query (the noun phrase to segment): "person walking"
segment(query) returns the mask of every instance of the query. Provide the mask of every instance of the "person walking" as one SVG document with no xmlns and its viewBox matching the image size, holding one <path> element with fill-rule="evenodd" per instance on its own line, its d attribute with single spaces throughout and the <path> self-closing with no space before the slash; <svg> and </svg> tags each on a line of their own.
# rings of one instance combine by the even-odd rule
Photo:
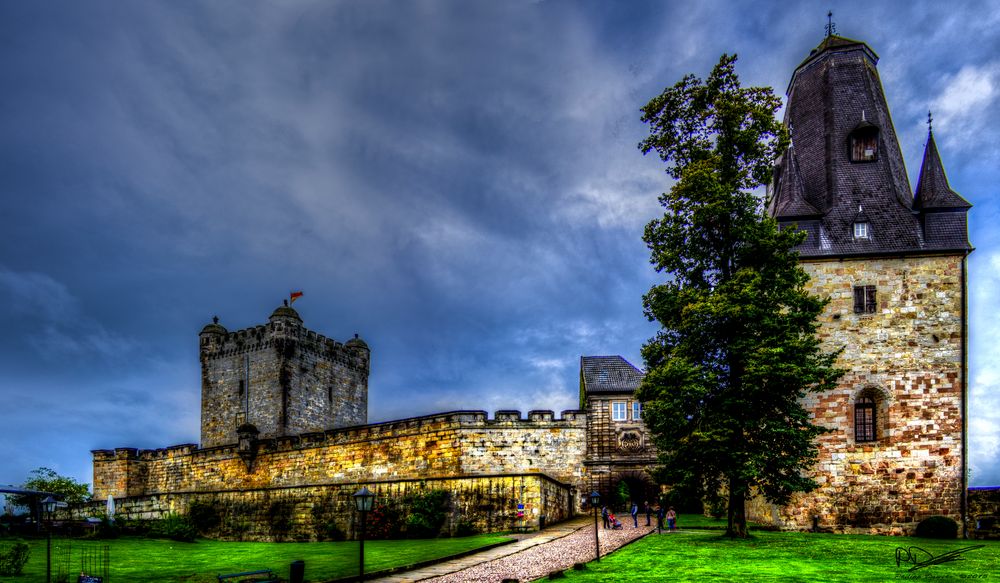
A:
<svg viewBox="0 0 1000 583">
<path fill-rule="evenodd" d="M 603 528 L 607 530 L 610 526 L 609 521 L 609 512 L 607 506 L 603 506 L 601 511 L 603 522 Z"/>
<path fill-rule="evenodd" d="M 658 534 L 662 533 L 664 523 L 664 519 L 665 513 L 662 505 L 657 504 L 656 508 L 657 522 L 657 530 Z"/>
<path fill-rule="evenodd" d="M 674 532 L 676 527 L 676 513 L 672 505 L 667 512 L 666 515 L 668 526 L 670 532 Z"/>
<path fill-rule="evenodd" d="M 634 501 L 631 506 L 631 510 L 630 513 L 633 519 L 634 524 L 634 528 L 638 528 L 638 506 Z"/>
<path fill-rule="evenodd" d="M 644 510 L 646 518 L 646 526 L 651 526 L 651 512 L 652 510 L 648 501 L 644 501 Z"/>
</svg>

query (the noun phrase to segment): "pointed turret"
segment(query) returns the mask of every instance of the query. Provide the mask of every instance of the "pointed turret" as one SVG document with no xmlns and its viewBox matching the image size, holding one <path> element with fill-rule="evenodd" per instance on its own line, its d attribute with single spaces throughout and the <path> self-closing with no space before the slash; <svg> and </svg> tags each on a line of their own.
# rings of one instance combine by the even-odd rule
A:
<svg viewBox="0 0 1000 583">
<path fill-rule="evenodd" d="M 922 225 L 925 246 L 934 249 L 971 249 L 968 239 L 967 214 L 971 204 L 950 188 L 936 145 L 932 130 L 929 129 L 927 142 L 914 199 L 914 208 L 919 211 Z"/>
<path fill-rule="evenodd" d="M 942 209 L 966 209 L 971 208 L 971 204 L 950 188 L 935 142 L 933 132 L 929 131 L 919 178 L 914 200 L 914 207 L 921 210 Z"/>
</svg>

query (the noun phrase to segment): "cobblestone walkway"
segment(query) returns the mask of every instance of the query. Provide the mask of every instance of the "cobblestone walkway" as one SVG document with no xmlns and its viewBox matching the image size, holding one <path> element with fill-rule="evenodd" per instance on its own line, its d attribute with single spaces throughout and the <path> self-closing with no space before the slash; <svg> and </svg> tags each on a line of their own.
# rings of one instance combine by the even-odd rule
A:
<svg viewBox="0 0 1000 583">
<path fill-rule="evenodd" d="M 419 581 L 429 583 L 451 583 L 470 582 L 499 583 L 505 579 L 528 581 L 547 575 L 552 571 L 570 568 L 574 563 L 594 560 L 594 529 L 592 517 L 581 517 L 547 528 L 542 532 L 525 536 L 516 542 L 458 559 L 379 579 L 383 583 L 410 583 Z M 598 529 L 602 556 L 654 530 L 644 526 L 640 520 L 640 528 L 625 527 L 621 530 Z"/>
</svg>

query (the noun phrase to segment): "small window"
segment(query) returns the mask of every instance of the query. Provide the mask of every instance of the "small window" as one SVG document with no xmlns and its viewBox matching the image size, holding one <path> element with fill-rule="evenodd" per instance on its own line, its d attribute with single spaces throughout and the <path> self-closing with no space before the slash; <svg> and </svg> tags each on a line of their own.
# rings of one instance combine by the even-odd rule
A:
<svg viewBox="0 0 1000 583">
<path fill-rule="evenodd" d="M 625 402 L 611 402 L 611 415 L 613 421 L 627 421 L 627 410 Z"/>
<path fill-rule="evenodd" d="M 642 410 L 642 403 L 637 401 L 632 403 L 632 419 L 635 421 L 641 420 Z"/>
<path fill-rule="evenodd" d="M 861 314 L 874 314 L 876 311 L 876 286 L 854 286 L 854 312 Z"/>
<path fill-rule="evenodd" d="M 878 148 L 878 128 L 866 122 L 862 122 L 863 125 L 854 130 L 851 134 L 849 139 L 850 155 L 851 162 L 871 162 L 877 160 Z"/>
<path fill-rule="evenodd" d="M 239 396 L 241 397 L 244 395 L 245 391 L 245 381 L 241 378 L 238 382 Z"/>
<path fill-rule="evenodd" d="M 874 400 L 870 397 L 865 396 L 858 399 L 855 405 L 855 442 L 871 442 L 877 440 L 876 429 L 876 405 Z"/>
<path fill-rule="evenodd" d="M 869 224 L 866 222 L 857 222 L 853 224 L 854 230 L 854 239 L 869 239 Z"/>
<path fill-rule="evenodd" d="M 327 393 L 328 391 L 328 402 L 332 403 L 333 399 L 333 394 L 332 387 L 328 385 Z"/>
</svg>

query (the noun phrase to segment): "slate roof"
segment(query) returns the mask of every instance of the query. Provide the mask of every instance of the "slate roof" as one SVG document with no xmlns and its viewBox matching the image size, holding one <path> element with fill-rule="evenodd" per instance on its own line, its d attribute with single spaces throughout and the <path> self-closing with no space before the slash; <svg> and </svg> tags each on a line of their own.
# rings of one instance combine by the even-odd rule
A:
<svg viewBox="0 0 1000 583">
<path fill-rule="evenodd" d="M 774 183 L 768 187 L 769 211 L 784 227 L 795 225 L 809 234 L 798 250 L 802 257 L 902 254 L 931 250 L 969 251 L 965 214 L 969 205 L 949 189 L 933 141 L 929 143 L 920 177 L 925 190 L 918 189 L 917 200 L 924 200 L 923 207 L 916 205 L 876 66 L 879 58 L 865 43 L 834 35 L 826 37 L 796 69 L 789 86 L 784 120 L 794 143 L 777 162 Z M 851 162 L 849 139 L 852 132 L 878 130 L 874 161 Z M 854 238 L 853 225 L 861 217 L 869 223 L 868 238 Z M 930 210 L 948 210 L 948 216 L 928 218 Z"/>
<path fill-rule="evenodd" d="M 948 183 L 936 146 L 933 133 L 929 132 L 919 179 L 915 195 L 914 206 L 919 209 L 969 209 L 972 205 L 951 189 Z"/>
<path fill-rule="evenodd" d="M 585 393 L 589 394 L 602 393 L 632 393 L 638 388 L 643 376 L 642 372 L 621 356 L 581 356 L 581 375 Z"/>
</svg>

